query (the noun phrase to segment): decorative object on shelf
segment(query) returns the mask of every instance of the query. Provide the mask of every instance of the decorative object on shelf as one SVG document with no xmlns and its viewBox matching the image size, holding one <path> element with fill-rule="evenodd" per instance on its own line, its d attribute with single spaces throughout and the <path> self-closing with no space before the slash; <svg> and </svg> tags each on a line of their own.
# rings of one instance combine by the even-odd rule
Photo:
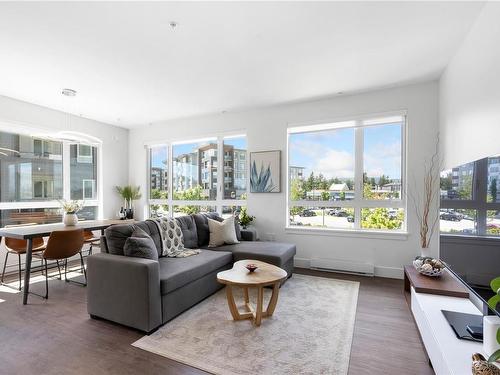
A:
<svg viewBox="0 0 500 375">
<path fill-rule="evenodd" d="M 439 211 L 436 206 L 439 204 L 440 190 L 440 167 L 441 163 L 439 157 L 439 136 L 438 134 L 434 153 L 428 162 L 424 160 L 423 189 L 408 189 L 408 196 L 413 204 L 415 213 L 418 219 L 420 239 L 421 256 L 430 256 L 429 246 L 437 225 L 439 217 Z M 409 186 L 417 186 L 416 181 Z M 419 193 L 423 190 L 423 196 Z"/>
<path fill-rule="evenodd" d="M 119 195 L 124 199 L 125 203 L 125 219 L 133 219 L 134 215 L 133 206 L 133 201 L 141 198 L 140 186 L 127 185 L 122 187 L 116 185 L 116 190 Z"/>
<path fill-rule="evenodd" d="M 446 264 L 438 259 L 430 258 L 432 257 L 428 257 L 418 256 L 413 262 L 415 269 L 421 274 L 426 276 L 437 277 L 441 275 L 446 267 Z"/>
<path fill-rule="evenodd" d="M 483 353 L 488 356 L 490 356 L 500 349 L 500 344 L 497 338 L 499 333 L 500 323 L 500 317 L 493 315 L 485 315 L 483 318 Z"/>
<path fill-rule="evenodd" d="M 77 212 L 81 210 L 84 205 L 84 201 L 71 200 L 73 201 L 60 200 L 59 202 L 63 211 L 63 221 L 64 225 L 69 226 L 74 226 L 78 223 L 78 219 Z"/>
<path fill-rule="evenodd" d="M 250 155 L 250 193 L 277 193 L 281 192 L 280 186 L 281 184 L 281 150 L 275 150 L 273 151 L 251 152 Z"/>
<path fill-rule="evenodd" d="M 246 207 L 242 207 L 238 218 L 239 222 L 243 229 L 247 229 L 248 226 L 254 221 L 255 217 L 256 216 L 248 215 Z"/>
<path fill-rule="evenodd" d="M 500 369 L 496 366 L 494 364 L 490 363 L 485 359 L 483 355 L 479 353 L 472 354 L 472 375 L 500 375 Z"/>
<path fill-rule="evenodd" d="M 245 266 L 249 271 L 251 273 L 255 271 L 258 267 L 256 264 L 250 263 Z"/>
<path fill-rule="evenodd" d="M 488 300 L 488 305 L 492 310 L 497 311 L 497 306 L 500 301 L 500 277 L 497 277 L 490 282 L 490 286 L 493 292 L 497 293 Z M 488 358 L 488 362 L 495 362 L 500 359 L 500 349 L 496 349 Z M 499 345 L 500 343 L 500 329 L 497 329 L 496 334 L 496 340 Z M 484 340 L 483 344 L 486 342 Z"/>
</svg>

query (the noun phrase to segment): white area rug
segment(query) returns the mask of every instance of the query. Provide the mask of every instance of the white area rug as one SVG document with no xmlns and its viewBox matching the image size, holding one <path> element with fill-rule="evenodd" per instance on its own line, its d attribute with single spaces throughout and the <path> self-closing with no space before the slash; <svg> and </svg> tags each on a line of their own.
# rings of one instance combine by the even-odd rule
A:
<svg viewBox="0 0 500 375">
<path fill-rule="evenodd" d="M 172 320 L 151 335 L 142 338 L 131 345 L 215 374 L 266 374 L 347 374 L 354 326 L 359 284 L 355 282 L 300 275 L 296 274 L 281 288 L 277 307 L 272 317 L 263 319 L 261 327 L 254 327 L 250 320 L 233 322 L 228 308 L 224 289 Z M 239 288 L 235 288 L 236 296 L 241 311 L 243 302 L 242 293 Z M 266 290 L 265 307 L 270 296 L 270 290 Z M 255 305 L 255 294 L 250 294 L 250 299 Z"/>
</svg>

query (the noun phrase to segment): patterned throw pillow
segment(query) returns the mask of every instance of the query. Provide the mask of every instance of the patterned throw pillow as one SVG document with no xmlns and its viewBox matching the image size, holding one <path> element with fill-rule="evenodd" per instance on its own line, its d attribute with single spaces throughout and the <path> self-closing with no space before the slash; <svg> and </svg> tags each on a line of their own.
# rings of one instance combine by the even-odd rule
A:
<svg viewBox="0 0 500 375">
<path fill-rule="evenodd" d="M 162 255 L 169 257 L 175 257 L 180 252 L 184 251 L 184 245 L 183 234 L 180 226 L 177 221 L 173 218 L 163 218 L 160 222 L 160 226 L 165 236 L 164 241 L 163 251 Z"/>
</svg>

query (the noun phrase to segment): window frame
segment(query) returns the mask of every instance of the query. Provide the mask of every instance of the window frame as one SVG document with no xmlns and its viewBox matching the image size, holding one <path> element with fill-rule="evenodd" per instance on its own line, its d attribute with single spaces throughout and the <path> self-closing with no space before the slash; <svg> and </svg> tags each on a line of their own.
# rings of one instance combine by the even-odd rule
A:
<svg viewBox="0 0 500 375">
<path fill-rule="evenodd" d="M 343 233 L 347 234 L 352 233 L 383 234 L 398 236 L 402 234 L 406 236 L 408 232 L 407 181 L 407 138 L 408 118 L 406 110 L 396 111 L 341 118 L 309 123 L 289 124 L 287 129 L 286 156 L 286 222 L 285 229 L 289 232 Z M 290 200 L 290 165 L 290 139 L 290 135 L 300 133 L 310 133 L 347 128 L 354 128 L 354 173 L 353 184 L 355 193 L 354 199 L 341 201 L 303 200 L 294 201 Z M 368 127 L 389 124 L 388 119 L 400 117 L 401 129 L 401 194 L 400 199 L 389 199 L 371 200 L 363 198 L 364 150 L 364 129 Z M 354 208 L 354 228 L 328 227 L 311 227 L 290 225 L 290 208 L 296 206 L 304 207 L 339 208 Z M 361 213 L 363 208 L 392 208 L 404 210 L 404 219 L 400 229 L 381 229 L 361 228 Z"/>
<path fill-rule="evenodd" d="M 93 163 L 93 156 L 92 145 L 78 143 L 76 149 L 77 147 L 77 162 L 80 163 L 86 163 L 90 164 Z M 89 147 L 90 152 L 88 155 L 84 153 L 82 153 L 82 146 Z"/>
<path fill-rule="evenodd" d="M 0 122 L 0 132 L 3 132 L 20 136 L 32 138 L 33 152 L 33 157 L 46 157 L 48 141 L 59 142 L 61 145 L 61 154 L 56 154 L 62 163 L 62 178 L 63 194 L 62 199 L 67 200 L 71 200 L 71 177 L 70 172 L 71 164 L 70 149 L 71 145 L 77 145 L 80 143 L 56 138 L 37 136 L 32 136 L 23 132 L 12 132 L 12 126 Z M 102 142 L 98 142 L 87 145 L 96 148 L 97 166 L 97 181 L 94 182 L 94 188 L 97 188 L 97 194 L 94 193 L 95 199 L 83 200 L 84 207 L 97 207 L 97 215 L 96 219 L 102 219 L 103 211 L 103 201 L 102 196 L 103 192 L 102 185 Z M 0 202 L 0 211 L 6 210 L 37 209 L 61 209 L 60 201 L 56 199 L 49 200 L 31 201 L 16 201 Z M 34 147 L 35 141 L 40 142 L 42 149 L 42 153 L 35 153 Z M 44 195 L 46 195 L 46 187 L 43 183 Z M 31 199 L 37 199 L 33 194 Z M 32 186 L 32 193 L 34 193 L 34 186 Z"/>
<path fill-rule="evenodd" d="M 224 171 L 224 140 L 233 138 L 244 137 L 248 139 L 246 132 L 235 132 L 215 135 L 202 138 L 197 138 L 177 140 L 172 140 L 151 144 L 145 144 L 147 157 L 146 180 L 147 182 L 148 202 L 146 211 L 148 218 L 151 214 L 151 205 L 159 205 L 168 207 L 168 213 L 169 217 L 174 217 L 174 206 L 196 206 L 201 207 L 208 206 L 215 207 L 215 211 L 221 216 L 223 215 L 223 207 L 234 206 L 247 207 L 247 199 L 224 199 L 224 179 L 219 179 L 220 171 Z M 173 158 L 173 148 L 175 145 L 202 142 L 208 140 L 217 141 L 217 165 L 216 186 L 216 199 L 208 200 L 179 200 L 173 198 L 174 189 L 173 184 Z M 168 195 L 167 199 L 151 199 L 151 149 L 155 147 L 167 147 L 167 172 L 168 176 L 167 181 L 167 189 Z M 246 179 L 246 190 L 247 196 L 249 191 L 249 173 L 247 173 Z M 249 153 L 247 142 L 247 155 Z M 247 171 L 249 170 L 247 162 Z"/>
<path fill-rule="evenodd" d="M 451 232 L 440 232 L 440 235 L 463 237 L 484 237 L 500 239 L 500 236 L 492 236 L 487 233 L 487 211 L 500 211 L 500 202 L 488 202 L 488 161 L 489 157 L 473 161 L 472 195 L 472 199 L 467 200 L 455 199 L 440 199 L 440 205 L 439 209 L 449 209 L 456 210 L 461 209 L 476 210 L 476 234 L 463 233 L 465 234 Z"/>
</svg>

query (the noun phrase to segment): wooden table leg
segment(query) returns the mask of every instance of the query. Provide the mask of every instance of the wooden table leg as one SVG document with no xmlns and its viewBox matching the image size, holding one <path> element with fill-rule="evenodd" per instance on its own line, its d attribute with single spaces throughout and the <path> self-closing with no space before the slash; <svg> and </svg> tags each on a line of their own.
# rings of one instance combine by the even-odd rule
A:
<svg viewBox="0 0 500 375">
<path fill-rule="evenodd" d="M 240 316 L 236 305 L 234 300 L 234 296 L 232 292 L 232 288 L 230 285 L 226 285 L 227 302 L 228 302 L 229 309 L 234 320 L 240 320 Z"/>
<path fill-rule="evenodd" d="M 25 273 L 24 278 L 23 299 L 23 304 L 26 305 L 28 300 L 29 289 L 30 277 L 31 273 L 32 251 L 33 245 L 33 241 L 32 237 L 27 239 L 26 252 L 26 258 Z"/>
<path fill-rule="evenodd" d="M 279 287 L 280 283 L 278 282 L 273 285 L 272 295 L 270 300 L 266 311 L 264 316 L 272 316 L 276 307 L 278 299 L 279 291 Z"/>
<path fill-rule="evenodd" d="M 257 298 L 257 305 L 255 313 L 255 320 L 254 322 L 256 326 L 260 326 L 263 313 L 263 294 L 264 294 L 262 285 L 257 288 L 258 289 Z"/>
</svg>

